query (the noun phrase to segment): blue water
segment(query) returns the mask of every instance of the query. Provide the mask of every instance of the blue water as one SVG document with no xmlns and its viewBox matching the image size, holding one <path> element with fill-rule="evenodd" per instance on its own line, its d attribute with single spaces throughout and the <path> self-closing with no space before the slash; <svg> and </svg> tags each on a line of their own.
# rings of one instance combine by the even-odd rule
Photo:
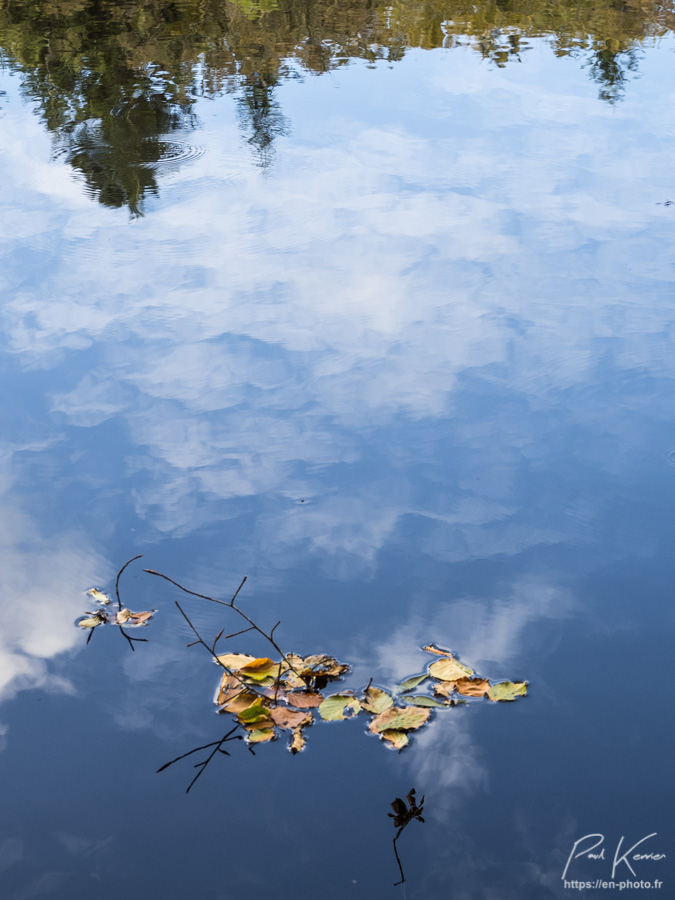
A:
<svg viewBox="0 0 675 900">
<path fill-rule="evenodd" d="M 273 164 L 261 168 L 241 132 L 233 96 L 196 100 L 197 127 L 181 136 L 186 158 L 163 169 L 140 218 L 102 205 L 52 143 L 15 73 L 1 74 L 1 435 L 0 739 L 3 753 L 0 877 L 3 898 L 243 898 L 388 898 L 515 900 L 614 895 L 619 887 L 578 891 L 561 878 L 575 841 L 594 832 L 604 836 L 605 860 L 573 859 L 567 879 L 609 879 L 619 839 L 668 858 L 635 862 L 636 880 L 662 880 L 663 889 L 632 888 L 629 896 L 673 896 L 672 660 L 675 474 L 675 376 L 673 294 L 675 71 L 672 40 L 647 48 L 622 103 L 605 104 L 581 67 L 535 39 L 521 64 L 497 69 L 467 49 L 411 51 L 396 65 L 355 63 L 326 75 L 281 83 L 275 94 L 289 126 L 276 140 Z M 488 677 L 529 680 L 529 696 L 513 704 L 474 703 L 441 714 L 399 755 L 364 733 L 364 721 L 313 726 L 306 751 L 293 758 L 281 741 L 214 761 L 187 798 L 191 759 L 155 776 L 161 763 L 225 733 L 211 703 L 218 674 L 172 604 L 180 592 L 142 572 L 145 564 L 198 591 L 228 599 L 245 573 L 241 606 L 297 653 L 329 652 L 354 666 L 346 686 L 390 685 L 429 662 L 421 646 L 434 640 Z M 123 597 L 131 609 L 159 609 L 135 654 L 113 629 L 99 629 L 88 646 L 74 622 L 88 607 L 85 589 L 112 590 L 119 566 L 142 553 L 122 578 Z M 425 796 L 425 824 L 413 822 L 398 842 L 407 882 L 399 889 L 389 803 L 412 787 Z M 225 609 L 185 598 L 192 620 L 205 636 L 240 627 Z M 245 635 L 227 649 L 266 654 L 266 645 Z M 634 879 L 621 862 L 615 880 Z"/>
</svg>

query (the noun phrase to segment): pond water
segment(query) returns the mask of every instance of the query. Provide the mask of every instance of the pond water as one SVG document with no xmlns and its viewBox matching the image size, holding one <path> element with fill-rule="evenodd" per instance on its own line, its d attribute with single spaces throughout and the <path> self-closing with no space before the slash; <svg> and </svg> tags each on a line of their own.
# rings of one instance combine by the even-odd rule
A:
<svg viewBox="0 0 675 900">
<path fill-rule="evenodd" d="M 35 898 L 388 898 L 523 900 L 616 894 L 674 896 L 672 659 L 675 477 L 674 233 L 675 17 L 667 6 L 431 2 L 418 4 L 258 2 L 0 2 L 1 436 L 0 740 L 2 767 L 0 882 L 4 900 Z M 178 599 L 204 638 L 243 628 L 233 611 L 184 594 L 142 570 L 162 571 L 195 591 L 227 600 L 247 574 L 238 603 L 289 652 L 330 654 L 353 667 L 343 685 L 357 692 L 369 682 L 389 689 L 433 660 L 421 647 L 433 641 L 488 678 L 529 681 L 528 695 L 512 703 L 475 702 L 437 711 L 400 754 L 366 732 L 367 719 L 313 725 L 305 751 L 291 756 L 285 739 L 215 758 L 186 797 L 199 753 L 155 775 L 160 765 L 226 732 L 212 702 L 219 673 L 173 604 Z M 96 629 L 89 644 L 75 620 L 92 607 L 86 589 L 113 591 L 118 568 L 139 553 L 119 581 L 123 602 L 133 610 L 158 609 L 133 652 L 114 626 Z M 413 820 L 397 842 L 406 881 L 399 886 L 390 803 L 413 788 L 425 799 L 423 824 Z M 228 651 L 274 656 L 258 635 L 229 638 Z"/>
</svg>

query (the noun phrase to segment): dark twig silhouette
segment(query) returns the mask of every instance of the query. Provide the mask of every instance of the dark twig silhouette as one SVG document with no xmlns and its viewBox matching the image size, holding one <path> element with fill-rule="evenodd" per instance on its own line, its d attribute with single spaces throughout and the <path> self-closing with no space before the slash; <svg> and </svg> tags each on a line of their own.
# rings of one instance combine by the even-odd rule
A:
<svg viewBox="0 0 675 900">
<path fill-rule="evenodd" d="M 222 749 L 222 745 L 229 741 L 242 739 L 242 735 L 237 735 L 233 734 L 240 728 L 240 725 L 236 725 L 219 740 L 193 749 L 162 765 L 156 772 L 160 773 L 175 763 L 194 753 L 214 747 L 208 757 L 195 765 L 199 770 L 186 789 L 187 794 L 190 790 L 215 756 L 219 752 L 226 756 L 230 755 L 228 751 Z"/>
<path fill-rule="evenodd" d="M 259 626 L 239 607 L 235 603 L 237 597 L 247 579 L 245 575 L 230 601 L 225 601 L 190 590 L 168 576 L 151 569 L 145 569 L 146 572 L 166 580 L 187 594 L 226 606 L 232 609 L 248 623 L 250 627 L 226 636 L 227 639 L 254 629 L 270 643 L 288 666 L 298 677 L 302 677 L 288 659 L 274 638 L 274 634 L 281 621 L 276 622 L 268 634 Z M 188 619 L 187 620 L 198 639 L 197 643 L 204 644 L 215 656 L 215 652 L 211 650 L 200 637 Z M 222 635 L 222 630 L 216 640 Z"/>
<path fill-rule="evenodd" d="M 408 808 L 402 798 L 397 798 L 391 803 L 394 813 L 388 813 L 388 816 L 394 819 L 393 825 L 398 829 L 393 841 L 394 852 L 401 876 L 400 880 L 393 885 L 398 886 L 406 881 L 401 862 L 397 849 L 397 841 L 405 828 L 414 818 L 423 823 L 425 821 L 422 815 L 425 797 L 423 796 L 418 805 L 415 796 L 415 789 L 413 788 L 406 796 Z"/>
</svg>

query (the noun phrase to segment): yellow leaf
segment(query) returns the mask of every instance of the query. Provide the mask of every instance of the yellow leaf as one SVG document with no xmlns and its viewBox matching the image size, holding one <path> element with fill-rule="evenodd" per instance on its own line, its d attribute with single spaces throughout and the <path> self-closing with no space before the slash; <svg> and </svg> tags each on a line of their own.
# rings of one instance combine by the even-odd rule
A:
<svg viewBox="0 0 675 900">
<path fill-rule="evenodd" d="M 219 663 L 232 671 L 237 671 L 248 663 L 254 661 L 255 657 L 246 654 L 230 653 L 220 655 L 215 658 Z"/>
<path fill-rule="evenodd" d="M 407 733 L 403 731 L 393 729 L 389 729 L 380 733 L 380 737 L 385 741 L 392 745 L 396 750 L 401 750 L 409 744 L 409 738 Z"/>
<path fill-rule="evenodd" d="M 448 656 L 440 659 L 432 663 L 429 668 L 429 672 L 433 677 L 443 681 L 451 682 L 474 674 L 473 670 L 457 661 L 454 657 Z"/>
<path fill-rule="evenodd" d="M 368 726 L 370 733 L 381 733 L 387 730 L 398 730 L 402 731 L 415 730 L 423 726 L 428 721 L 432 709 L 410 706 L 405 708 L 391 707 L 373 718 Z"/>
</svg>

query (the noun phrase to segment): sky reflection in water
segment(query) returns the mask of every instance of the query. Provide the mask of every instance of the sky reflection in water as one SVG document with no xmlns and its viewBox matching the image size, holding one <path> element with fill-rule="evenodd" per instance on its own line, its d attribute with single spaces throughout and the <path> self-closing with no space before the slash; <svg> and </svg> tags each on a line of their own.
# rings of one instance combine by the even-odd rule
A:
<svg viewBox="0 0 675 900">
<path fill-rule="evenodd" d="M 522 66 L 491 67 L 467 50 L 410 51 L 395 67 L 354 65 L 329 75 L 279 85 L 275 94 L 291 126 L 276 142 L 275 166 L 261 170 L 242 141 L 234 96 L 194 103 L 200 125 L 188 140 L 205 151 L 166 175 L 140 218 L 96 203 L 64 159 L 50 160 L 50 139 L 19 93 L 19 77 L 4 75 L 2 106 L 2 370 L 6 408 L 0 451 L 3 499 L 0 682 L 2 736 L 12 820 L 0 835 L 0 867 L 10 896 L 116 897 L 132 883 L 137 895 L 234 897 L 265 888 L 278 897 L 389 897 L 395 877 L 388 803 L 414 786 L 427 796 L 427 825 L 413 824 L 401 840 L 410 897 L 521 900 L 568 896 L 559 877 L 574 839 L 603 829 L 609 846 L 657 831 L 665 853 L 674 846 L 665 749 L 666 640 L 671 625 L 673 465 L 672 244 L 672 42 L 649 48 L 622 104 L 604 105 L 579 66 L 534 39 Z M 278 745 L 224 760 L 185 802 L 186 770 L 153 778 L 156 765 L 217 734 L 210 703 L 215 676 L 171 608 L 172 594 L 136 570 L 128 575 L 129 606 L 161 610 L 135 655 L 111 634 L 98 635 L 86 651 L 73 623 L 93 582 L 106 588 L 123 560 L 142 551 L 145 562 L 200 590 L 227 596 L 245 572 L 250 580 L 243 604 L 270 624 L 281 617 L 284 642 L 302 652 L 329 651 L 355 666 L 350 686 L 391 681 L 424 668 L 423 642 L 436 639 L 487 676 L 529 678 L 532 695 L 520 703 L 449 711 L 397 757 L 351 724 L 311 729 L 309 751 L 293 759 Z M 194 607 L 195 624 L 214 635 L 224 622 L 211 608 Z M 640 872 L 668 881 L 670 862 Z"/>
</svg>

